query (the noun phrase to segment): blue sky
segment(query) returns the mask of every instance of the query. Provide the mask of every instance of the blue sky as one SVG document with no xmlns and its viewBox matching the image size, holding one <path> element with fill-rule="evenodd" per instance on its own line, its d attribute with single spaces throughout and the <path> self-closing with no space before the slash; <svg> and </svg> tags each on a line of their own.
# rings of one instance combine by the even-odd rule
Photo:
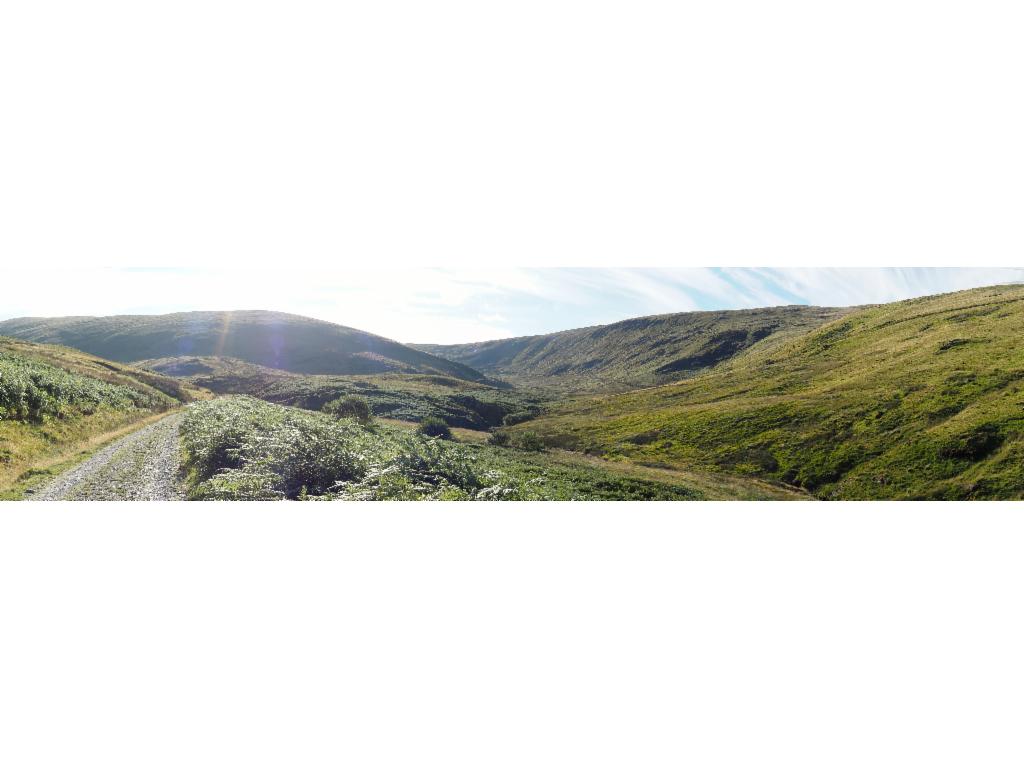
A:
<svg viewBox="0 0 1024 768">
<path fill-rule="evenodd" d="M 659 313 L 798 304 L 840 306 L 884 302 L 998 283 L 1024 282 L 1024 268 L 614 268 L 403 269 L 326 272 L 241 270 L 212 268 L 70 269 L 46 276 L 47 291 L 27 291 L 6 295 L 0 318 L 21 316 L 88 315 L 231 309 L 274 309 L 321 318 L 407 342 L 455 343 L 549 332 Z"/>
</svg>

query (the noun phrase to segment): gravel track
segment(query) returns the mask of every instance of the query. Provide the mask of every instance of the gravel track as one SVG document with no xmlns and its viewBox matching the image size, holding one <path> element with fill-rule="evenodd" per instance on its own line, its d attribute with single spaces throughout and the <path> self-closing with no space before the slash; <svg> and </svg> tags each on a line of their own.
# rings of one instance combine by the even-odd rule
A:
<svg viewBox="0 0 1024 768">
<path fill-rule="evenodd" d="M 47 501 L 66 500 L 179 500 L 185 497 L 179 480 L 180 452 L 178 428 L 184 416 L 178 412 L 144 427 L 105 447 L 81 464 L 63 473 L 28 497 L 33 500 Z"/>
</svg>

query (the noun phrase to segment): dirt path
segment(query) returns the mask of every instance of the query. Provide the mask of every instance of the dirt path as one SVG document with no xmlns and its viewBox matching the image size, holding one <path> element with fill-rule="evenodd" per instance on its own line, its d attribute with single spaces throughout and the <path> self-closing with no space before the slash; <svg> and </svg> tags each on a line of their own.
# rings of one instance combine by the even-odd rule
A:
<svg viewBox="0 0 1024 768">
<path fill-rule="evenodd" d="M 185 498 L 179 482 L 180 451 L 178 429 L 184 414 L 176 413 L 138 430 L 106 446 L 80 465 L 65 472 L 26 498 L 33 500 L 51 501 L 56 500 L 176 500 Z"/>
<path fill-rule="evenodd" d="M 708 500 L 812 500 L 813 496 L 799 488 L 784 486 L 745 476 L 706 473 L 663 467 L 654 467 L 628 462 L 614 461 L 569 451 L 553 450 L 548 453 L 552 458 L 563 463 L 597 467 L 641 478 L 666 482 L 682 482 L 702 492 Z"/>
</svg>

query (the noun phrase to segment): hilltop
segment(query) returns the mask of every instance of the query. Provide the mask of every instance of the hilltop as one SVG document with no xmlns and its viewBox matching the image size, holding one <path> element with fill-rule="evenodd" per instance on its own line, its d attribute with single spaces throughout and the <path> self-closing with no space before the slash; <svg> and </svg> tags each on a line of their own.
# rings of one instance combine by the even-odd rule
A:
<svg viewBox="0 0 1024 768">
<path fill-rule="evenodd" d="M 756 344 L 774 344 L 835 319 L 853 310 L 802 306 L 789 306 L 759 309 L 677 313 L 635 318 L 612 324 L 539 335 L 459 345 L 414 345 L 417 349 L 458 362 L 517 385 L 573 392 L 606 392 L 658 385 L 685 378 L 729 359 Z"/>
<path fill-rule="evenodd" d="M 100 317 L 19 318 L 0 322 L 0 334 L 40 343 L 65 345 L 111 360 L 123 362 L 182 356 L 210 356 L 235 358 L 265 367 L 307 374 L 365 374 L 398 373 L 439 374 L 472 381 L 482 381 L 484 376 L 466 365 L 441 358 L 373 334 L 328 322 L 286 313 L 262 311 L 235 311 L 231 312 L 188 312 L 160 315 L 123 315 Z"/>
<path fill-rule="evenodd" d="M 744 474 L 797 485 L 822 498 L 1022 498 L 1024 487 L 1024 286 L 996 286 L 866 308 L 773 346 L 756 346 L 700 375 L 678 383 L 617 396 L 587 397 L 560 404 L 538 420 L 513 428 L 537 431 L 548 444 L 649 465 Z"/>
</svg>

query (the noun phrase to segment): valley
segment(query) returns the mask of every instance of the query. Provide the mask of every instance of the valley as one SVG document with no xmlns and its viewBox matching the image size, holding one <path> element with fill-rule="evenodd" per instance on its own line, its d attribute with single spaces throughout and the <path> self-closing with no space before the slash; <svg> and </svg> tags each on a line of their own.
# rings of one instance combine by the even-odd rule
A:
<svg viewBox="0 0 1024 768">
<path fill-rule="evenodd" d="M 1024 285 L 975 289 L 887 304 L 842 308 L 796 306 L 652 316 L 566 332 L 460 345 L 408 345 L 324 321 L 265 311 L 13 319 L 0 324 L 0 424 L 0 492 L 11 498 L 116 498 L 106 477 L 136 477 L 123 467 L 152 463 L 175 477 L 127 484 L 179 489 L 187 499 L 452 500 L 705 499 L 1016 499 L 1024 496 Z M 179 410 L 173 421 L 178 459 L 146 462 L 132 445 L 150 445 L 143 435 L 102 446 Z M 75 457 L 97 480 L 92 497 L 71 473 Z M 123 486 L 124 498 L 159 497 Z M 46 482 L 67 493 L 46 493 Z"/>
<path fill-rule="evenodd" d="M 333 376 L 320 374 L 300 374 L 222 357 L 177 357 L 139 361 L 135 365 L 169 376 L 175 376 L 192 385 L 219 394 L 244 394 L 279 404 L 319 411 L 329 402 L 345 396 L 358 396 L 367 401 L 375 416 L 402 420 L 419 421 L 428 417 L 440 418 L 454 428 L 485 429 L 502 425 L 507 417 L 525 419 L 539 414 L 541 398 L 527 391 L 435 374 L 394 374 Z"/>
</svg>

